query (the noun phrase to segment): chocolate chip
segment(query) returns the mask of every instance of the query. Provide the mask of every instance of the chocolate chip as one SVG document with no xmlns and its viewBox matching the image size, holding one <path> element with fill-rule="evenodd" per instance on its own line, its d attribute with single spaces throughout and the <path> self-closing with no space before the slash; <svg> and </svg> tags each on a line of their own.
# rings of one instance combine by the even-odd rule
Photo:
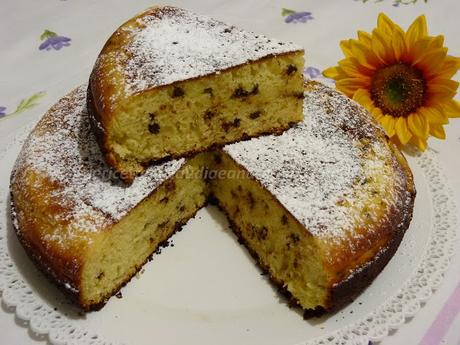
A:
<svg viewBox="0 0 460 345">
<path fill-rule="evenodd" d="M 295 92 L 294 95 L 295 98 L 299 99 L 303 99 L 304 97 L 304 93 L 302 92 Z"/>
<path fill-rule="evenodd" d="M 294 243 L 298 243 L 300 240 L 300 238 L 298 234 L 292 233 L 291 233 L 289 237 L 290 237 L 291 241 Z"/>
<path fill-rule="evenodd" d="M 167 203 L 169 200 L 170 199 L 166 196 L 159 200 L 160 202 L 161 203 Z"/>
<path fill-rule="evenodd" d="M 210 110 L 206 110 L 203 116 L 205 120 L 209 120 L 213 118 L 215 115 L 215 113 L 214 112 Z"/>
<path fill-rule="evenodd" d="M 253 209 L 255 205 L 255 200 L 252 193 L 250 192 L 249 191 L 247 195 L 250 208 L 251 209 Z"/>
<path fill-rule="evenodd" d="M 268 230 L 265 226 L 261 226 L 263 227 L 257 229 L 256 234 L 258 240 L 265 240 L 267 238 Z"/>
<path fill-rule="evenodd" d="M 148 114 L 151 121 L 153 122 L 155 119 L 155 113 L 150 113 Z"/>
<path fill-rule="evenodd" d="M 294 65 L 290 64 L 290 66 L 289 64 L 286 71 L 288 76 L 289 75 L 290 75 L 298 71 L 297 67 Z"/>
<path fill-rule="evenodd" d="M 241 120 L 242 119 L 236 118 L 233 121 L 229 122 L 224 122 L 222 123 L 222 127 L 225 132 L 228 132 L 229 129 L 233 127 L 236 128 L 238 128 L 240 126 Z"/>
<path fill-rule="evenodd" d="M 281 223 L 284 225 L 288 224 L 288 218 L 284 213 L 283 216 L 281 218 Z"/>
<path fill-rule="evenodd" d="M 234 91 L 232 95 L 232 98 L 245 98 L 251 95 L 255 95 L 258 94 L 259 90 L 259 88 L 258 84 L 255 84 L 250 91 L 245 90 L 242 86 L 240 86 L 236 89 Z"/>
<path fill-rule="evenodd" d="M 210 87 L 206 88 L 203 90 L 203 93 L 206 93 L 210 95 L 211 96 L 213 96 L 213 89 Z"/>
<path fill-rule="evenodd" d="M 119 299 L 121 299 L 123 296 L 121 291 L 119 291 L 114 295 Z"/>
<path fill-rule="evenodd" d="M 239 87 L 233 92 L 232 97 L 233 98 L 243 98 L 248 96 L 249 94 L 249 92 L 245 90 L 241 87 Z"/>
<path fill-rule="evenodd" d="M 165 183 L 165 188 L 167 192 L 171 192 L 171 191 L 175 190 L 176 186 L 174 181 L 173 181 L 170 180 Z"/>
<path fill-rule="evenodd" d="M 151 134 L 158 134 L 160 130 L 160 128 L 159 124 L 155 123 L 153 123 L 148 125 L 148 129 Z"/>
<path fill-rule="evenodd" d="M 184 90 L 180 87 L 175 86 L 172 93 L 172 97 L 174 98 L 181 97 L 185 94 Z"/>
<path fill-rule="evenodd" d="M 161 229 L 163 229 L 169 222 L 169 220 L 166 220 L 166 221 L 159 224 L 158 223 L 158 228 Z"/>
<path fill-rule="evenodd" d="M 252 113 L 249 115 L 249 118 L 254 120 L 255 119 L 259 118 L 261 114 L 261 111 L 257 111 Z"/>
<path fill-rule="evenodd" d="M 220 155 L 219 154 L 215 154 L 214 157 L 214 161 L 216 164 L 220 164 L 222 163 L 222 159 Z"/>
</svg>

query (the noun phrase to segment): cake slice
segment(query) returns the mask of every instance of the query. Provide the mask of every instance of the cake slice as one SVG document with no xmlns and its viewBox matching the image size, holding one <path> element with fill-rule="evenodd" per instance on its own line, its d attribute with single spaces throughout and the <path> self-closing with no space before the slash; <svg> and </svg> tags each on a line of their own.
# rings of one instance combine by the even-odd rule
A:
<svg viewBox="0 0 460 345">
<path fill-rule="evenodd" d="M 334 310 L 349 302 L 377 276 L 393 255 L 411 221 L 415 191 L 412 175 L 405 159 L 395 145 L 389 142 L 383 130 L 377 126 L 368 112 L 346 97 L 324 85 L 312 83 L 307 84 L 305 95 L 305 120 L 279 136 L 265 136 L 226 146 L 214 156 L 214 169 L 220 172 L 220 179 L 211 180 L 211 191 L 221 209 L 226 213 L 234 231 L 270 277 L 292 301 L 306 311 L 306 315 L 315 315 Z"/>
<path fill-rule="evenodd" d="M 115 31 L 103 48 L 96 62 L 90 78 L 88 94 L 88 107 L 100 146 L 108 163 L 121 173 L 121 178 L 129 183 L 150 164 L 162 159 L 183 157 L 218 146 L 267 133 L 280 133 L 302 119 L 304 51 L 301 47 L 242 30 L 213 19 L 182 9 L 167 6 L 151 8 L 128 21 Z"/>
<path fill-rule="evenodd" d="M 82 86 L 70 93 L 49 110 L 32 132 L 18 158 L 12 177 L 12 206 L 14 223 L 20 241 L 33 261 L 84 310 L 98 309 L 128 281 L 136 274 L 152 253 L 204 205 L 208 196 L 206 183 L 200 176 L 203 159 L 199 156 L 189 160 L 181 159 L 168 161 L 151 167 L 129 187 L 120 181 L 115 172 L 106 165 L 91 130 L 86 110 L 86 86 Z"/>
</svg>

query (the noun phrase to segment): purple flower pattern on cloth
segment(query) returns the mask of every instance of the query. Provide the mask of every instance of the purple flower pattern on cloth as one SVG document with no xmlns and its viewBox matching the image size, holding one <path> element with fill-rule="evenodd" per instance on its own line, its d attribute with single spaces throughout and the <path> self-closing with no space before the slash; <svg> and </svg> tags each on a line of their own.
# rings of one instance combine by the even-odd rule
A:
<svg viewBox="0 0 460 345">
<path fill-rule="evenodd" d="M 406 5 L 413 4 L 417 3 L 418 0 L 393 0 L 393 6 L 395 7 L 399 7 L 399 5 Z M 370 0 L 353 0 L 355 1 L 359 1 L 365 3 L 369 1 Z M 374 2 L 383 2 L 383 0 L 374 0 Z M 427 3 L 428 0 L 421 0 L 426 3 Z"/>
<path fill-rule="evenodd" d="M 312 79 L 317 78 L 319 76 L 321 76 L 321 71 L 317 68 L 310 66 L 306 68 L 305 67 L 304 74 L 306 75 Z"/>
<path fill-rule="evenodd" d="M 54 32 L 47 30 L 45 30 L 41 36 L 40 35 L 40 39 L 44 42 L 42 42 L 39 47 L 39 50 L 47 50 L 47 51 L 52 49 L 56 50 L 60 50 L 63 46 L 64 47 L 70 46 L 71 42 L 70 44 L 71 39 L 67 37 L 58 35 Z"/>
<path fill-rule="evenodd" d="M 6 107 L 0 106 L 0 118 L 4 117 L 6 114 Z"/>
<path fill-rule="evenodd" d="M 285 18 L 285 22 L 288 23 L 305 23 L 308 21 L 313 19 L 312 13 L 304 11 L 300 12 L 295 11 L 290 9 L 283 8 L 282 10 L 282 14 Z"/>
</svg>

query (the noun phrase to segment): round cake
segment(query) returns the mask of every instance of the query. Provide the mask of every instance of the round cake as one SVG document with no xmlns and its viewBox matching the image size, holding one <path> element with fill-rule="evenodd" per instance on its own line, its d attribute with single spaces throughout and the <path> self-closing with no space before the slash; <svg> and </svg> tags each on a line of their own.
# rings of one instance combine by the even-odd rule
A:
<svg viewBox="0 0 460 345">
<path fill-rule="evenodd" d="M 86 85 L 78 88 L 62 99 L 44 115 L 26 141 L 16 163 L 11 179 L 11 199 L 13 223 L 20 241 L 37 266 L 85 310 L 98 309 L 135 274 L 158 247 L 209 201 L 215 201 L 228 217 L 234 231 L 259 265 L 293 302 L 310 314 L 333 310 L 348 302 L 375 278 L 395 253 L 411 220 L 415 195 L 413 179 L 406 160 L 368 113 L 359 105 L 338 92 L 321 84 L 311 82 L 306 84 L 304 95 L 304 120 L 280 135 L 270 135 L 228 145 L 218 150 L 201 153 L 191 158 L 172 160 L 151 166 L 129 186 L 121 183 L 116 172 L 106 164 L 92 131 L 86 105 Z"/>
</svg>

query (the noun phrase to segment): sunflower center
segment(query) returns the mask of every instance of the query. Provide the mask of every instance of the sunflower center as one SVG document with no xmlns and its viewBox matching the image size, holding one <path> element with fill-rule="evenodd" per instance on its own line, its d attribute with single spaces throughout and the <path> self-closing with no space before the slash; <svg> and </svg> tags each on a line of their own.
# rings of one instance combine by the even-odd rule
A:
<svg viewBox="0 0 460 345">
<path fill-rule="evenodd" d="M 426 82 L 422 72 L 414 67 L 402 63 L 398 63 L 393 65 L 385 67 L 377 71 L 372 78 L 371 87 L 371 97 L 375 105 L 381 109 L 384 114 L 388 114 L 396 117 L 407 116 L 416 109 L 423 105 L 425 99 L 426 89 Z"/>
</svg>

